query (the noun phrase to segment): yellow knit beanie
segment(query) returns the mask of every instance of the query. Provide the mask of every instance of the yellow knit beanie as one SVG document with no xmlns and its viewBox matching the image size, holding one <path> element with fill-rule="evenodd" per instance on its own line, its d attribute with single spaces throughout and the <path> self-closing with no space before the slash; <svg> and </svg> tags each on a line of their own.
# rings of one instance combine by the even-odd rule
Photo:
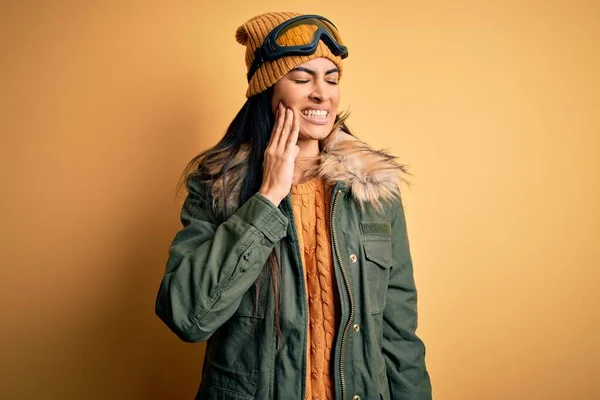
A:
<svg viewBox="0 0 600 400">
<path fill-rule="evenodd" d="M 258 94 L 274 84 L 292 69 L 301 64 L 311 59 L 322 57 L 329 59 L 339 68 L 339 78 L 342 74 L 342 57 L 334 55 L 326 44 L 320 41 L 315 52 L 310 55 L 297 55 L 287 56 L 271 61 L 267 61 L 260 66 L 250 80 L 246 95 L 248 97 Z M 253 17 L 238 28 L 235 35 L 237 42 L 246 46 L 245 60 L 248 71 L 254 59 L 255 50 L 262 45 L 265 38 L 276 26 L 290 19 L 304 14 L 291 12 L 270 12 Z M 305 44 L 313 35 L 316 28 L 300 25 L 288 30 L 277 42 L 282 45 L 298 45 Z"/>
</svg>

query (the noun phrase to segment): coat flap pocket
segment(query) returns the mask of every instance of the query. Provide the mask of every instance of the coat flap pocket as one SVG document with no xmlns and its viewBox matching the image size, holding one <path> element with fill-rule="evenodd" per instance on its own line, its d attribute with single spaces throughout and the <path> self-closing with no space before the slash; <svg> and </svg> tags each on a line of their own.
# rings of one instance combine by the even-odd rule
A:
<svg viewBox="0 0 600 400">
<path fill-rule="evenodd" d="M 388 221 L 361 221 L 360 224 L 362 233 L 365 235 L 372 235 L 391 236 L 392 230 L 391 223 Z"/>
<path fill-rule="evenodd" d="M 374 262 L 383 268 L 387 268 L 391 267 L 392 263 L 392 252 L 391 241 L 388 239 L 380 239 L 378 240 L 369 240 L 363 242 L 363 246 L 365 253 L 365 257 L 369 260 Z"/>
</svg>

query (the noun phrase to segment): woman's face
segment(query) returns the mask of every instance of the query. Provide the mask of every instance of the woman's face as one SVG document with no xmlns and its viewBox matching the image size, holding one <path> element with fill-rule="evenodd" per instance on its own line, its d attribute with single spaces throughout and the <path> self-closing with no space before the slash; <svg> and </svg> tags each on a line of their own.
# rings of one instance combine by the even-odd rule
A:
<svg viewBox="0 0 600 400">
<path fill-rule="evenodd" d="M 328 136 L 334 124 L 340 99 L 339 74 L 337 66 L 327 58 L 314 58 L 298 66 L 289 72 L 274 85 L 271 108 L 274 114 L 280 101 L 282 105 L 293 110 L 295 117 L 300 119 L 299 139 L 312 139 L 319 140 Z"/>
</svg>

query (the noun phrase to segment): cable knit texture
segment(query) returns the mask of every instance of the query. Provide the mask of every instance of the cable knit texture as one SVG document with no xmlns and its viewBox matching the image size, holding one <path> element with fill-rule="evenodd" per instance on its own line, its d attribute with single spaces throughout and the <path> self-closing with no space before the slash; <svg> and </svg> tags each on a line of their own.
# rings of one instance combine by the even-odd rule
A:
<svg viewBox="0 0 600 400">
<path fill-rule="evenodd" d="M 301 253 L 308 300 L 309 324 L 307 346 L 307 362 L 306 393 L 305 400 L 325 400 L 334 399 L 334 388 L 331 364 L 333 343 L 338 319 L 338 296 L 334 273 L 330 239 L 329 215 L 331 195 L 331 187 L 326 187 L 322 178 L 313 177 L 305 182 L 293 184 L 290 191 Z"/>
</svg>

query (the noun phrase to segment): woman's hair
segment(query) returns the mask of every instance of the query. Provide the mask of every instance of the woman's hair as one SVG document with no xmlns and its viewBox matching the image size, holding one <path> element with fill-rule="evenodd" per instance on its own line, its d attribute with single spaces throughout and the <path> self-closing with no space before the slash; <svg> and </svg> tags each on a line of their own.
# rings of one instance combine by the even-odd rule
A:
<svg viewBox="0 0 600 400">
<path fill-rule="evenodd" d="M 238 151 L 243 144 L 247 144 L 249 149 L 246 173 L 241 186 L 238 204 L 242 205 L 260 189 L 263 177 L 263 167 L 264 153 L 269 142 L 275 121 L 270 105 L 273 93 L 273 85 L 266 90 L 248 98 L 229 126 L 224 136 L 216 145 L 203 151 L 192 159 L 185 167 L 176 188 L 177 193 L 181 190 L 182 186 L 192 179 L 210 183 L 206 194 L 211 193 L 214 182 L 218 179 L 228 180 L 229 167 Z M 269 266 L 275 301 L 275 319 L 277 335 L 281 337 L 280 322 L 280 279 L 281 269 L 273 250 L 267 260 Z M 349 116 L 350 112 L 342 111 L 337 115 L 331 133 L 340 128 L 352 135 L 345 122 Z M 203 165 L 205 161 L 215 161 L 217 159 L 222 167 L 218 175 L 211 174 Z M 262 274 L 254 284 L 255 311 L 257 310 L 262 278 Z M 228 209 L 226 205 L 228 194 L 223 189 L 220 193 L 224 211 Z M 223 215 L 221 219 L 226 220 L 229 215 Z M 289 246 L 289 241 L 283 240 Z"/>
</svg>

